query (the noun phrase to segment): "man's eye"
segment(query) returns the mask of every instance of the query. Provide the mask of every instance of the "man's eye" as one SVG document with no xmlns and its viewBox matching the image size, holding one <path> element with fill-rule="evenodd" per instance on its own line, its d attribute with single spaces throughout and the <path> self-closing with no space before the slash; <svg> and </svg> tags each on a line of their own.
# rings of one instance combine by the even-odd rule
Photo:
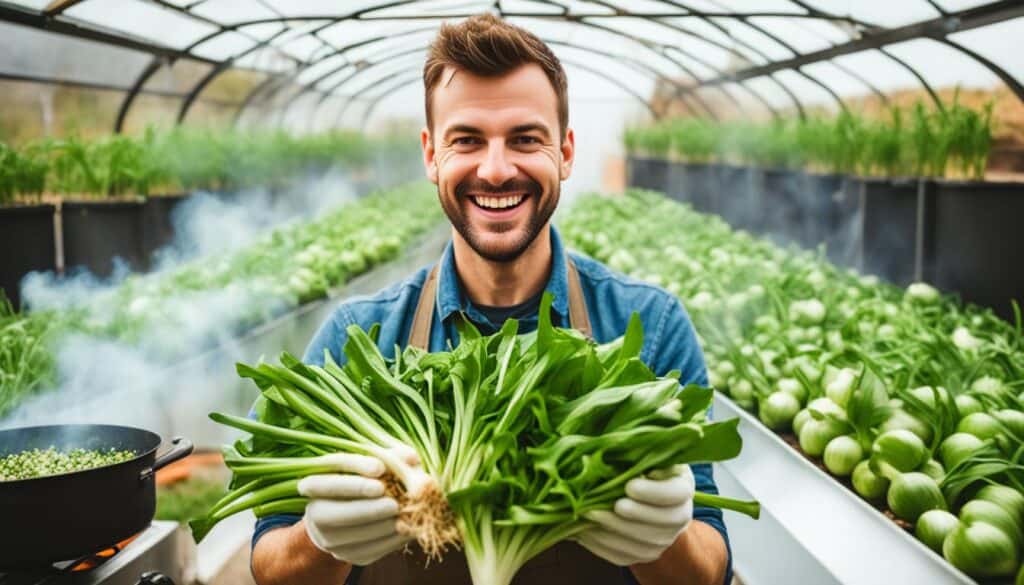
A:
<svg viewBox="0 0 1024 585">
<path fill-rule="evenodd" d="M 522 135 L 514 138 L 514 142 L 518 144 L 536 144 L 540 142 L 539 139 L 533 136 L 526 135 Z"/>
<path fill-rule="evenodd" d="M 463 137 L 459 137 L 455 139 L 451 142 L 456 145 L 472 145 L 477 143 L 476 137 L 467 136 Z"/>
</svg>

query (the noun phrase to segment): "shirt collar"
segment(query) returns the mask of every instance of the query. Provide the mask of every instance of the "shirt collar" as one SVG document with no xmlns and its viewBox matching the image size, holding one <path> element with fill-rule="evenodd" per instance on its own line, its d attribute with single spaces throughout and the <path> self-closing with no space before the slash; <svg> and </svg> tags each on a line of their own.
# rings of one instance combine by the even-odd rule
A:
<svg viewBox="0 0 1024 585">
<path fill-rule="evenodd" d="M 471 313 L 471 304 L 462 287 L 457 274 L 453 248 L 453 244 L 450 240 L 445 248 L 441 258 L 438 276 L 437 305 L 442 321 L 446 321 L 455 313 L 460 312 Z M 562 324 L 568 323 L 568 277 L 565 252 L 558 231 L 551 225 L 550 234 L 552 257 L 552 270 L 545 289 L 554 295 L 552 307 L 559 316 Z"/>
</svg>

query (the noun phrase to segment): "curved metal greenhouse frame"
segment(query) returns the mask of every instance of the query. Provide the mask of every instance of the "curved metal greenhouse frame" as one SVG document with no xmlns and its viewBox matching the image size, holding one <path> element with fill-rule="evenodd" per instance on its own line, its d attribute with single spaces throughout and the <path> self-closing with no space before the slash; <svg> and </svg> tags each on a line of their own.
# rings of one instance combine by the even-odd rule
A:
<svg viewBox="0 0 1024 585">
<path fill-rule="evenodd" d="M 209 86 L 231 69 L 254 71 L 267 76 L 234 105 L 235 124 L 250 109 L 275 104 L 279 124 L 300 99 L 314 95 L 310 122 L 330 98 L 342 99 L 337 125 L 354 103 L 364 102 L 363 125 L 384 98 L 417 82 L 428 37 L 445 20 L 454 20 L 485 12 L 545 30 L 536 34 L 552 46 L 569 69 L 583 70 L 642 103 L 655 118 L 664 114 L 652 100 L 605 68 L 621 66 L 668 89 L 693 113 L 715 119 L 720 116 L 707 98 L 713 94 L 745 116 L 753 102 L 775 117 L 785 108 L 803 116 L 808 105 L 792 82 L 807 83 L 844 109 L 849 98 L 872 95 L 887 104 L 886 90 L 875 83 L 872 74 L 835 59 L 867 52 L 910 75 L 941 109 L 942 104 L 920 61 L 900 54 L 893 47 L 923 40 L 937 42 L 993 76 L 1024 102 L 1023 66 L 1007 70 L 992 54 L 953 36 L 1006 22 L 1024 23 L 1024 1 L 908 0 L 899 6 L 904 16 L 884 27 L 879 20 L 894 19 L 887 12 L 874 19 L 827 9 L 828 0 L 777 0 L 758 4 L 772 7 L 764 10 L 739 10 L 750 3 L 733 0 L 353 0 L 327 12 L 319 1 L 253 0 L 247 3 L 222 0 L 115 0 L 74 0 L 55 0 L 40 9 L 40 0 L 0 0 L 0 22 L 75 38 L 148 55 L 148 64 L 126 85 L 0 70 L 0 79 L 124 91 L 113 130 L 120 133 L 140 95 L 150 94 L 180 99 L 175 119 L 181 124 Z M 179 44 L 137 31 L 113 9 L 125 7 L 184 23 L 205 32 Z M 183 60 L 209 68 L 183 93 L 146 88 L 158 72 Z M 372 26 L 378 33 L 340 43 L 328 39 L 332 29 L 348 25 Z M 831 67 L 854 85 L 855 91 L 838 91 L 814 68 Z M 206 48 L 232 39 L 246 45 L 215 59 Z M 258 55 L 271 55 L 277 66 L 262 64 Z M 301 57 L 294 48 L 301 45 L 316 47 Z M 725 66 L 708 57 L 709 53 L 727 57 Z M 418 63 L 390 69 L 414 56 Z M 806 31 L 806 38 L 793 39 L 792 31 Z M 586 61 L 562 53 L 586 53 Z M 611 50 L 608 39 L 628 50 Z M 779 92 L 775 103 L 765 92 Z"/>
</svg>

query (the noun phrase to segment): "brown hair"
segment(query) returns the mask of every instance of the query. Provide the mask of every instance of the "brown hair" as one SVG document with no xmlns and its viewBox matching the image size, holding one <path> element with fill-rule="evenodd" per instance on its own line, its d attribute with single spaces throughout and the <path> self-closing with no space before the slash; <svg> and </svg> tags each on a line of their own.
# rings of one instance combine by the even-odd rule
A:
<svg viewBox="0 0 1024 585">
<path fill-rule="evenodd" d="M 560 62 L 547 45 L 532 33 L 520 27 L 510 24 L 491 14 L 480 14 L 455 25 L 443 24 L 435 40 L 430 46 L 423 73 L 427 126 L 432 129 L 431 103 L 433 91 L 436 87 L 446 66 L 450 66 L 481 76 L 499 76 L 504 75 L 525 64 L 536 63 L 542 68 L 554 88 L 557 98 L 557 110 L 561 136 L 565 137 L 568 124 L 567 78 Z"/>
</svg>

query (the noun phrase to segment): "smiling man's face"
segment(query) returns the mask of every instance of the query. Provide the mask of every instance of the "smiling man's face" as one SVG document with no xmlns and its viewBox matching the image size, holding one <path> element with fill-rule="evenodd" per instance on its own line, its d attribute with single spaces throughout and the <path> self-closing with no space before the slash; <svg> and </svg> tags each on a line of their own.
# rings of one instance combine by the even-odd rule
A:
<svg viewBox="0 0 1024 585">
<path fill-rule="evenodd" d="M 509 262 L 519 257 L 548 224 L 559 200 L 560 182 L 570 177 L 575 139 L 570 129 L 563 140 L 559 127 L 556 92 L 541 67 L 531 62 L 499 77 L 483 77 L 449 67 L 444 72 L 432 98 L 432 128 L 422 130 L 421 138 L 428 177 L 437 185 L 440 202 L 456 231 L 478 255 L 495 262 Z"/>
</svg>

